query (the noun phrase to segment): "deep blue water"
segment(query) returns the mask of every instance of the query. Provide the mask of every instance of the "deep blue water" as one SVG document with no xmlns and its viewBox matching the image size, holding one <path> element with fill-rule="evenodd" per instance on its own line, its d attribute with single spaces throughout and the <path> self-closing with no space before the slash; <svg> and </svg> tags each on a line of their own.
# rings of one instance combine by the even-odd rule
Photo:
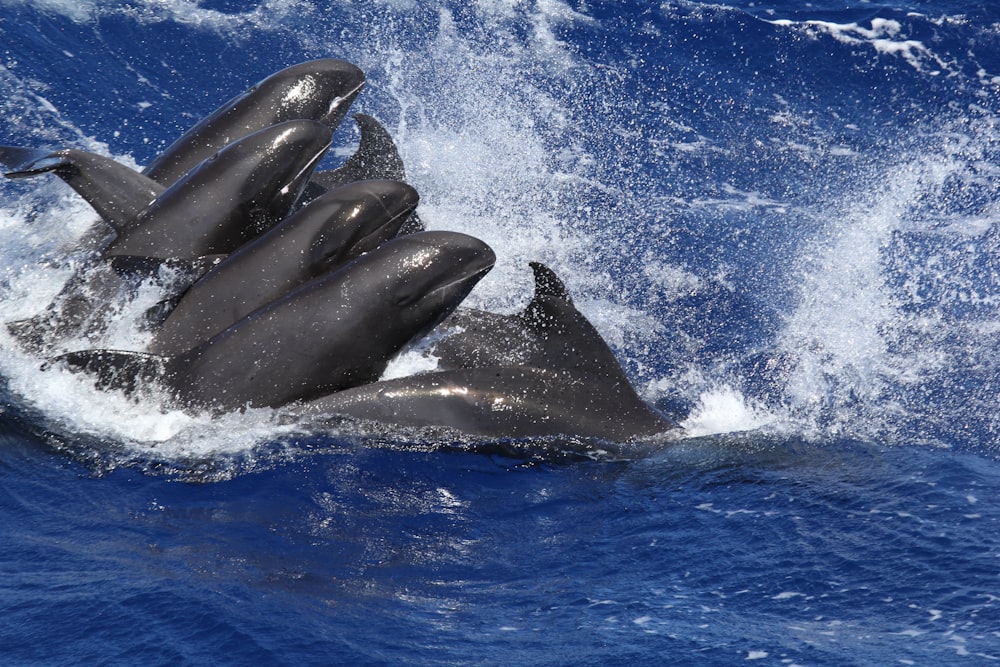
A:
<svg viewBox="0 0 1000 667">
<path fill-rule="evenodd" d="M 380 118 L 395 136 L 428 226 L 478 234 L 497 250 L 498 265 L 469 298 L 472 304 L 507 311 L 521 307 L 530 292 L 529 260 L 551 264 L 615 350 L 645 398 L 682 421 L 687 436 L 662 450 L 639 446 L 589 460 L 545 455 L 554 443 L 519 442 L 506 455 L 407 445 L 407 433 L 320 432 L 261 411 L 208 421 L 96 392 L 83 381 L 48 370 L 0 333 L 0 659 L 5 664 L 585 664 L 976 665 L 1000 659 L 1000 130 L 1000 10 L 985 2 L 510 3 L 82 2 L 0 1 L 0 144 L 91 149 L 141 165 L 213 108 L 269 73 L 303 60 L 336 55 L 358 63 L 369 78 L 355 108 Z M 67 278 L 94 216 L 60 181 L 0 181 L 0 320 L 9 321 L 37 313 Z M 129 322 L 149 295 L 122 307 L 123 323 L 98 344 L 116 348 L 142 344 Z M 351 151 L 356 137 L 349 123 L 339 130 L 331 167 Z"/>
</svg>

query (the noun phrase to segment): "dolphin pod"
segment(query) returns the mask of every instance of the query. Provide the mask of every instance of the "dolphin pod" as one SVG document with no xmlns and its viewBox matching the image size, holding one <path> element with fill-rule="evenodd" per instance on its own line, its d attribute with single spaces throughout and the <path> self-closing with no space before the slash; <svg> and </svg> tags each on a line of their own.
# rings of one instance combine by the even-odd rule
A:
<svg viewBox="0 0 1000 667">
<path fill-rule="evenodd" d="M 216 265 L 189 288 L 156 332 L 149 348 L 153 353 L 168 354 L 186 351 L 307 280 L 334 269 L 396 236 L 407 215 L 417 206 L 418 196 L 412 187 L 398 181 L 358 181 L 330 191 L 306 205 L 264 234 L 243 246 Z"/>
<path fill-rule="evenodd" d="M 252 408 L 272 408 L 294 417 L 354 418 L 406 428 L 444 428 L 477 440 L 561 436 L 620 442 L 674 432 L 676 426 L 641 400 L 610 348 L 572 301 L 562 281 L 547 266 L 531 262 L 536 292 L 524 310 L 511 316 L 460 308 L 461 302 L 495 263 L 494 251 L 475 237 L 452 231 L 425 231 L 417 214 L 418 194 L 405 180 L 405 169 L 389 133 L 371 115 L 354 116 L 362 137 L 357 152 L 338 168 L 318 171 L 339 125 L 364 84 L 364 74 L 345 60 L 326 59 L 301 63 L 272 75 L 201 120 L 139 172 L 102 156 L 73 149 L 45 150 L 0 145 L 0 159 L 13 179 L 54 173 L 92 206 L 114 235 L 92 250 L 94 258 L 38 316 L 6 325 L 27 350 L 47 356 L 42 369 L 57 367 L 91 375 L 98 389 L 164 397 L 171 407 L 216 414 Z M 163 300 L 146 314 L 149 342 L 143 350 L 87 349 L 57 354 L 63 342 L 101 333 L 89 327 L 103 299 L 121 298 L 142 281 L 153 279 L 164 288 Z M 389 361 L 436 328 L 442 334 L 430 351 L 439 359 L 437 371 L 381 381 Z"/>
<path fill-rule="evenodd" d="M 490 247 L 477 239 L 460 233 L 429 231 L 395 238 L 338 269 L 306 282 L 182 354 L 167 357 L 143 353 L 111 351 L 85 351 L 66 354 L 57 359 L 70 367 L 94 372 L 106 387 L 134 389 L 135 378 L 161 381 L 181 406 L 227 411 L 244 407 L 276 407 L 377 380 L 391 358 L 412 340 L 423 335 L 449 314 L 493 265 L 495 257 Z"/>
</svg>

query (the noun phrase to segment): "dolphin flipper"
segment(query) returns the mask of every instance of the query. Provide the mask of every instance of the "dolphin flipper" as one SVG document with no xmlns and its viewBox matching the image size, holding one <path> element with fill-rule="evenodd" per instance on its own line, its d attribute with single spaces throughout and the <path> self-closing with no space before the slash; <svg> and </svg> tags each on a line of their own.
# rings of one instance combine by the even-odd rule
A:
<svg viewBox="0 0 1000 667">
<path fill-rule="evenodd" d="M 12 171 L 5 173 L 8 178 L 15 178 L 33 175 L 39 173 L 32 170 L 31 165 L 42 161 L 53 156 L 52 152 L 47 150 L 12 146 L 0 146 L 0 162 Z"/>
<path fill-rule="evenodd" d="M 95 387 L 101 390 L 118 390 L 131 394 L 141 387 L 151 382 L 160 383 L 166 378 L 168 371 L 168 358 L 140 352 L 109 350 L 82 350 L 61 355 L 45 363 L 43 370 L 55 365 L 62 365 L 73 371 L 83 371 L 96 378 Z"/>
<path fill-rule="evenodd" d="M 102 218 L 119 234 L 166 188 L 155 181 L 116 161 L 90 152 L 70 149 L 53 152 L 9 146 L 0 146 L 0 162 L 12 169 L 5 174 L 9 178 L 24 178 L 46 173 L 53 173 L 62 179 L 89 203 Z"/>
</svg>

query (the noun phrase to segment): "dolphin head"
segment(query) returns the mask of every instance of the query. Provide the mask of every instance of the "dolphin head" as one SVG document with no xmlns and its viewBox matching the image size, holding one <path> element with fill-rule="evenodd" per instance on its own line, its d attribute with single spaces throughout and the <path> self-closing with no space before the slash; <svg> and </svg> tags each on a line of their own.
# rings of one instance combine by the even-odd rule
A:
<svg viewBox="0 0 1000 667">
<path fill-rule="evenodd" d="M 312 120 L 294 120 L 276 124 L 247 136 L 227 146 L 212 157 L 209 161 L 226 161 L 232 166 L 225 171 L 225 177 L 240 185 L 241 195 L 253 220 L 247 238 L 252 237 L 284 217 L 300 195 L 310 175 L 331 145 L 333 132 L 324 125 Z"/>
<path fill-rule="evenodd" d="M 427 231 L 399 237 L 382 245 L 377 251 L 361 257 L 357 262 L 373 257 L 367 269 L 369 280 L 379 286 L 368 295 L 382 302 L 383 312 L 391 318 L 396 328 L 407 333 L 407 342 L 420 338 L 452 312 L 486 273 L 493 267 L 496 257 L 492 249 L 479 239 L 462 233 L 443 231 Z"/>
<path fill-rule="evenodd" d="M 276 121 L 304 118 L 316 120 L 334 128 L 339 125 L 353 100 L 364 86 L 365 77 L 362 71 L 351 63 L 337 59 L 320 59 L 291 66 L 264 79 L 244 94 L 244 99 L 250 99 L 257 103 L 261 100 L 269 101 Z"/>
<path fill-rule="evenodd" d="M 326 217 L 329 221 L 316 237 L 309 252 L 313 275 L 318 275 L 377 247 L 384 242 L 396 236 L 401 226 L 418 203 L 419 197 L 415 189 L 403 182 L 386 180 L 373 180 L 351 183 L 335 188 L 310 203 L 307 207 Z"/>
</svg>

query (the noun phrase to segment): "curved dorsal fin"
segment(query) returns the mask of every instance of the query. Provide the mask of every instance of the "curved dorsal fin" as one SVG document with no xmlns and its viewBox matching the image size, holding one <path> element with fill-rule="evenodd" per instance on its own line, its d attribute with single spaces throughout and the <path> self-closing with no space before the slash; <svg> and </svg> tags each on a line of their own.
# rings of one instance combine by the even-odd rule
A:
<svg viewBox="0 0 1000 667">
<path fill-rule="evenodd" d="M 534 273 L 535 287 L 535 292 L 532 299 L 526 307 L 521 316 L 525 323 L 530 327 L 536 330 L 546 329 L 554 325 L 557 317 L 556 313 L 565 310 L 559 303 L 572 307 L 572 302 L 562 280 L 547 266 L 539 262 L 528 262 Z"/>
<path fill-rule="evenodd" d="M 552 296 L 567 301 L 571 300 L 563 282 L 548 266 L 539 262 L 529 262 L 529 265 L 533 271 L 535 282 L 535 298 L 542 296 Z"/>
<path fill-rule="evenodd" d="M 387 130 L 373 117 L 359 113 L 353 117 L 359 128 L 361 135 L 357 151 L 337 169 L 315 172 L 310 180 L 326 189 L 342 184 L 364 180 L 405 180 L 405 170 L 396 146 Z"/>
<path fill-rule="evenodd" d="M 314 172 L 300 201 L 305 203 L 340 185 L 365 180 L 386 180 L 405 181 L 405 169 L 397 148 L 391 136 L 384 126 L 373 117 L 359 112 L 353 116 L 361 134 L 358 150 L 337 169 Z M 401 226 L 397 235 L 401 236 L 426 229 L 415 210 Z"/>
</svg>

